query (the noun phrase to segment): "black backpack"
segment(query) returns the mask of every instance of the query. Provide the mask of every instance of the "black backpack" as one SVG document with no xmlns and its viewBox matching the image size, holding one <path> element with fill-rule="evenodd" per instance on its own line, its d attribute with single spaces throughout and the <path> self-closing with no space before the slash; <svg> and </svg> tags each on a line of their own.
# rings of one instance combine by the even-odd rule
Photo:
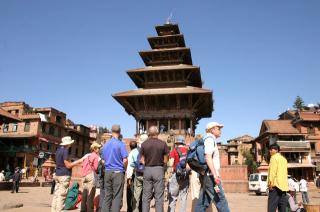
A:
<svg viewBox="0 0 320 212">
<path fill-rule="evenodd" d="M 179 147 L 175 148 L 179 156 L 179 162 L 176 167 L 176 176 L 177 180 L 184 180 L 188 178 L 190 173 L 190 170 L 187 170 L 186 166 L 187 164 L 186 160 L 187 154 L 188 153 L 182 154 L 179 148 L 177 148 Z"/>
</svg>

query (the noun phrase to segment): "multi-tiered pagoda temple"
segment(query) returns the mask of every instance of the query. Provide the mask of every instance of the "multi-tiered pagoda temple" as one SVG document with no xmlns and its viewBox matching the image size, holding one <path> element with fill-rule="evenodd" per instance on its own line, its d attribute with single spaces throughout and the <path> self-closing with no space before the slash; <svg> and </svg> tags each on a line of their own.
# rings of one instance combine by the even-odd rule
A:
<svg viewBox="0 0 320 212">
<path fill-rule="evenodd" d="M 127 71 L 128 74 L 139 89 L 113 94 L 113 96 L 125 109 L 128 114 L 134 116 L 136 120 L 136 133 L 139 134 L 147 129 L 152 125 L 156 125 L 162 133 L 171 132 L 178 134 L 193 133 L 199 120 L 204 117 L 211 117 L 213 107 L 212 90 L 202 89 L 202 83 L 200 69 L 198 66 L 193 66 L 190 49 L 186 47 L 184 37 L 180 32 L 178 25 L 174 24 L 167 24 L 155 27 L 158 36 L 154 37 L 149 37 L 148 40 L 152 50 L 141 51 L 139 53 L 146 66 L 142 68 L 134 69 Z"/>
</svg>

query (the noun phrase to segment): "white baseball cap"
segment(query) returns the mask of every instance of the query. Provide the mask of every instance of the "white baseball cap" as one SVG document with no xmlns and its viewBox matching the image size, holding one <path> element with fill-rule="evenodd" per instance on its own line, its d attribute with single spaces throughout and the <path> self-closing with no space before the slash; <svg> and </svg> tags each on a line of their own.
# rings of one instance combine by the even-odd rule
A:
<svg viewBox="0 0 320 212">
<path fill-rule="evenodd" d="M 214 127 L 219 127 L 221 128 L 225 127 L 221 124 L 217 122 L 209 122 L 206 126 L 206 130 L 208 130 Z"/>
</svg>

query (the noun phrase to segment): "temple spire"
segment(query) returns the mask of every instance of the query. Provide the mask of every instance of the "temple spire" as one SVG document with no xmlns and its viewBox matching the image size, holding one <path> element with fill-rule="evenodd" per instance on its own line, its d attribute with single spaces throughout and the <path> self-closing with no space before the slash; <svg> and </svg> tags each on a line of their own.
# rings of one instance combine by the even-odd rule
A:
<svg viewBox="0 0 320 212">
<path fill-rule="evenodd" d="M 170 14 L 166 21 L 166 24 L 171 24 L 171 20 L 173 16 L 173 9 L 170 13 Z"/>
</svg>

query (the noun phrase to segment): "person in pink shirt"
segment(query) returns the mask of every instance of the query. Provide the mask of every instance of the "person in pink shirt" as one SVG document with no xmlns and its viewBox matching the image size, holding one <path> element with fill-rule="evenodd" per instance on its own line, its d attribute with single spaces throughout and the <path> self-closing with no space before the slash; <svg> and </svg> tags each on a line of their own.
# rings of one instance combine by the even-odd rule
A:
<svg viewBox="0 0 320 212">
<path fill-rule="evenodd" d="M 90 146 L 91 153 L 90 153 L 86 155 L 81 159 L 82 161 L 82 165 L 83 187 L 83 191 L 81 203 L 81 212 L 93 212 L 94 210 L 94 200 L 96 188 L 95 181 L 95 173 L 97 170 L 100 159 L 99 153 L 101 145 L 95 142 Z"/>
</svg>

